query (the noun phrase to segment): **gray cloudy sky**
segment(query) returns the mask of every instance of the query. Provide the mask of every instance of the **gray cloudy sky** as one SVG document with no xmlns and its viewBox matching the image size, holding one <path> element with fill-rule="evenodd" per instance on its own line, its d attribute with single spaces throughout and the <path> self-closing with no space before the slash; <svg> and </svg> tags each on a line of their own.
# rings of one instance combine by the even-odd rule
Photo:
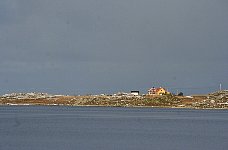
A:
<svg viewBox="0 0 228 150">
<path fill-rule="evenodd" d="M 165 86 L 172 92 L 181 91 L 187 94 L 198 93 L 207 93 L 218 89 L 220 82 L 224 88 L 228 89 L 228 0 L 222 0 L 102 0 L 0 0 L 0 93 L 21 92 L 27 92 L 32 91 L 67 94 L 110 93 L 121 91 L 139 90 L 144 93 L 152 86 Z"/>
</svg>

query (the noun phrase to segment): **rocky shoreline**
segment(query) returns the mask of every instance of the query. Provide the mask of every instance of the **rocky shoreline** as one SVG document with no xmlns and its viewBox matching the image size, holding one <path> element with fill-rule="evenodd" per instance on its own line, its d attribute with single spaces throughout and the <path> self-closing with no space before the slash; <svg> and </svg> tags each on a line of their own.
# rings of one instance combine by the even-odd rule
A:
<svg viewBox="0 0 228 150">
<path fill-rule="evenodd" d="M 182 108 L 205 109 L 228 109 L 228 90 L 222 90 L 224 91 L 219 91 L 205 95 L 180 96 L 170 95 L 153 96 L 145 95 L 133 96 L 135 95 L 103 95 L 105 94 L 99 95 L 79 96 L 57 95 L 52 95 L 45 93 L 15 93 L 7 94 L 0 96 L 0 105 L 27 105 L 62 106 L 92 106 L 115 107 L 152 107 L 175 108 Z"/>
</svg>

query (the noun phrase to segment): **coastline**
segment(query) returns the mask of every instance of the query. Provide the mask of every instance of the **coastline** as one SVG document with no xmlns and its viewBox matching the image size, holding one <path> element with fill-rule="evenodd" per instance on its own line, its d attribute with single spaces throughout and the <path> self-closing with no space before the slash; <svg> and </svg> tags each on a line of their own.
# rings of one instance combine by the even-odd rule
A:
<svg viewBox="0 0 228 150">
<path fill-rule="evenodd" d="M 178 96 L 169 94 L 167 95 L 159 95 L 154 96 L 146 95 L 140 95 L 136 96 L 132 95 L 119 95 L 115 96 L 111 95 L 94 95 L 80 96 L 58 95 L 52 95 L 45 93 L 17 93 L 7 94 L 0 97 L 0 105 L 5 106 L 9 105 L 10 106 L 31 106 L 29 105 L 36 106 L 66 106 L 89 107 L 126 107 L 135 108 L 133 107 L 140 108 L 159 108 L 194 109 L 228 109 L 228 90 L 223 90 L 225 91 L 220 91 L 206 95 L 184 96 Z"/>
<path fill-rule="evenodd" d="M 122 108 L 155 108 L 160 109 L 158 108 L 165 109 L 187 109 L 192 110 L 190 109 L 195 110 L 228 110 L 228 108 L 207 108 L 191 107 L 176 107 L 170 106 L 172 107 L 166 106 L 115 106 L 99 105 L 55 105 L 57 104 L 50 105 L 34 104 L 0 104 L 0 107 L 4 106 L 8 107 L 7 106 L 11 107 L 10 106 L 20 107 L 21 106 L 42 106 L 47 107 L 45 106 L 50 107 L 48 106 L 53 107 L 105 107 Z"/>
</svg>

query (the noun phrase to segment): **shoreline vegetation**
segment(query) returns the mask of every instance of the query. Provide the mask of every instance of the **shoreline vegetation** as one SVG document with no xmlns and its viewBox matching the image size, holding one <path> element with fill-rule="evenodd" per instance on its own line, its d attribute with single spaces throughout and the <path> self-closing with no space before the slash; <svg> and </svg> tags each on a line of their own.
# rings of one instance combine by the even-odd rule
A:
<svg viewBox="0 0 228 150">
<path fill-rule="evenodd" d="M 52 95 L 45 93 L 15 93 L 7 94 L 0 96 L 0 105 L 31 105 L 54 106 L 87 106 L 87 107 L 91 106 L 112 107 L 135 107 L 158 108 L 179 108 L 202 109 L 228 109 L 228 90 L 222 90 L 224 91 L 219 91 L 205 95 L 180 96 L 170 94 L 162 95 L 139 95 L 135 96 L 135 95 L 119 93 L 114 95 L 107 95 L 103 94 L 99 95 L 72 96 L 66 95 Z"/>
</svg>

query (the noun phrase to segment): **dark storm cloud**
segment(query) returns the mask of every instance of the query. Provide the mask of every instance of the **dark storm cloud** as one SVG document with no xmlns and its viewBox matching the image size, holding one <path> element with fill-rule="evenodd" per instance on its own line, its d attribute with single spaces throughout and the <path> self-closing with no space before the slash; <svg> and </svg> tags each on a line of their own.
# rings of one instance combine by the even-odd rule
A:
<svg viewBox="0 0 228 150">
<path fill-rule="evenodd" d="M 185 0 L 145 0 L 141 1 L 135 0 L 119 0 L 115 1 L 109 0 L 49 0 L 45 1 L 35 0 L 1 0 L 0 5 L 0 71 L 1 75 L 0 82 L 5 88 L 2 92 L 13 90 L 46 90 L 52 92 L 80 93 L 93 92 L 112 92 L 120 90 L 126 90 L 137 89 L 144 90 L 151 86 L 158 86 L 162 85 L 170 88 L 181 87 L 215 87 L 212 89 L 200 89 L 200 92 L 207 92 L 214 89 L 221 81 L 226 88 L 228 85 L 226 76 L 228 73 L 227 69 L 228 43 L 228 12 L 227 8 L 228 4 L 225 0 L 212 1 L 202 0 L 195 0 L 191 1 Z"/>
</svg>

